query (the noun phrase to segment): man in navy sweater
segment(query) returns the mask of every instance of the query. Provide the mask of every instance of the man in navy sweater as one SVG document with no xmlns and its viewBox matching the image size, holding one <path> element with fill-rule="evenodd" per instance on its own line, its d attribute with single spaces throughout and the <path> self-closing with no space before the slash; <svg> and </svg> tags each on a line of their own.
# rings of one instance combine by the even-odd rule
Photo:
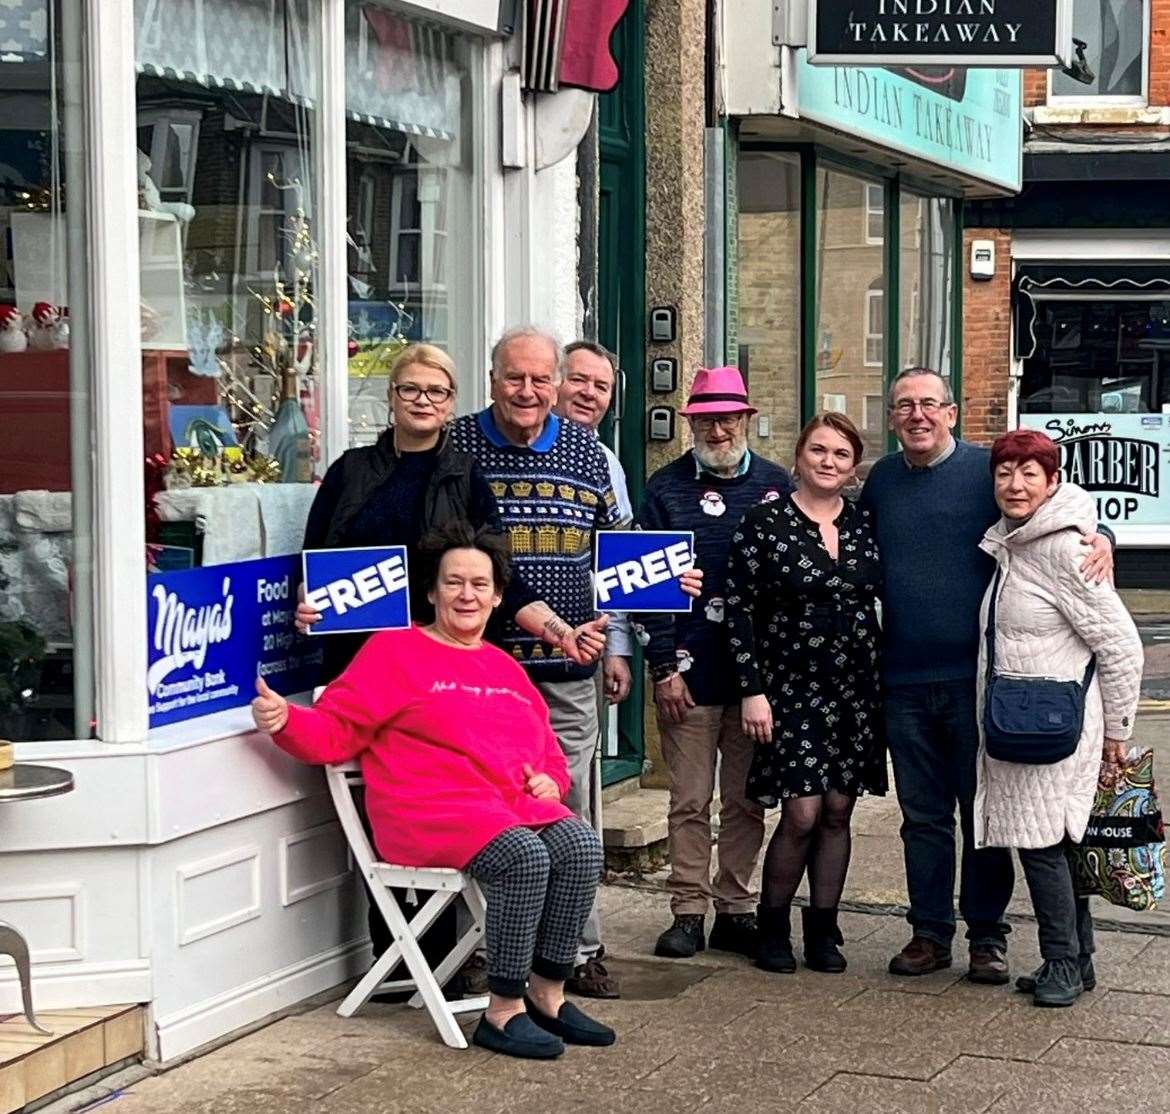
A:
<svg viewBox="0 0 1170 1114">
<path fill-rule="evenodd" d="M 749 885 L 764 833 L 763 810 L 744 796 L 753 746 L 741 730 L 739 694 L 730 668 L 723 614 L 723 590 L 732 536 L 743 515 L 756 504 L 786 496 L 793 484 L 785 469 L 747 450 L 747 421 L 757 411 L 750 406 L 742 377 L 736 368 L 698 371 L 687 406 L 679 412 L 689 419 L 695 447 L 651 476 L 635 524 L 646 530 L 694 531 L 696 566 L 703 570 L 702 594 L 689 614 L 635 615 L 634 626 L 645 646 L 670 786 L 668 827 L 671 873 L 667 884 L 674 921 L 656 942 L 655 955 L 686 959 L 705 947 L 705 916 L 713 898 L 716 916 L 708 945 L 753 956 L 756 944 L 756 896 Z M 718 874 L 711 880 L 711 810 L 717 756 L 720 760 L 721 801 Z"/>
<path fill-rule="evenodd" d="M 860 501 L 873 512 L 884 577 L 882 604 L 885 723 L 900 807 L 913 939 L 889 963 L 892 974 L 914 976 L 951 966 L 954 933 L 955 809 L 958 804 L 962 837 L 959 908 L 970 941 L 968 978 L 977 983 L 1002 984 L 1008 981 L 1005 913 L 1015 881 L 1010 851 L 1000 848 L 974 849 L 972 820 L 978 743 L 975 684 L 980 636 L 978 627 L 981 601 L 994 569 L 992 559 L 978 548 L 985 531 L 1001 516 L 993 496 L 988 450 L 953 438 L 958 411 L 948 382 L 929 369 L 911 368 L 897 375 L 889 396 L 889 426 L 902 448 L 878 461 L 869 474 Z M 1113 569 L 1109 540 L 1095 535 L 1081 572 L 1103 580 Z"/>
</svg>

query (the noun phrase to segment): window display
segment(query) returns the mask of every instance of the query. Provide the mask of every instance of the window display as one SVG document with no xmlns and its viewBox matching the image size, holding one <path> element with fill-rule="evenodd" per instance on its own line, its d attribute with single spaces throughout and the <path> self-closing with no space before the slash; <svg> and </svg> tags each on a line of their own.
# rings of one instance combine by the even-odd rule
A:
<svg viewBox="0 0 1170 1114">
<path fill-rule="evenodd" d="M 319 125 L 319 3 L 315 0 L 136 0 L 139 238 L 149 571 L 167 571 L 297 552 L 321 463 L 319 407 L 321 370 L 317 340 L 316 131 Z"/>
<path fill-rule="evenodd" d="M 0 409 L 6 420 L 0 446 L 0 738 L 19 740 L 87 738 L 94 730 L 91 552 L 90 361 L 88 342 L 86 225 L 83 138 L 82 5 L 76 0 L 0 3 L 0 270 Z"/>
</svg>

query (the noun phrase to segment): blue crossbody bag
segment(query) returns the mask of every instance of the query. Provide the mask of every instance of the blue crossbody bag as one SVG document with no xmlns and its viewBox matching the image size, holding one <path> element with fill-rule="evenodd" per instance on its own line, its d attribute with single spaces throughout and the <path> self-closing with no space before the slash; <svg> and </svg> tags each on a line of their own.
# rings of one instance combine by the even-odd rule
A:
<svg viewBox="0 0 1170 1114">
<path fill-rule="evenodd" d="M 996 760 L 1031 765 L 1053 764 L 1070 757 L 1077 749 L 1082 729 L 1086 696 L 1095 673 L 1096 657 L 1091 656 L 1082 682 L 1041 678 L 1015 678 L 996 675 L 994 671 L 995 617 L 1000 574 L 997 570 L 989 605 L 986 632 L 986 680 L 983 716 L 984 741 L 987 754 Z"/>
</svg>

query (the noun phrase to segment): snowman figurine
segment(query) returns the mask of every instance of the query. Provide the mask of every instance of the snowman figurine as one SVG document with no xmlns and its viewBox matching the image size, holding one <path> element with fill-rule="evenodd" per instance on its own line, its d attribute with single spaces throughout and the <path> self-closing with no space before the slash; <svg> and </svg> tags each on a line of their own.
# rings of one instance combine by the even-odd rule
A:
<svg viewBox="0 0 1170 1114">
<path fill-rule="evenodd" d="M 36 303 L 31 312 L 31 326 L 29 332 L 29 342 L 32 349 L 38 351 L 47 351 L 68 347 L 68 325 L 65 321 L 61 310 L 53 304 L 42 301 Z"/>
<path fill-rule="evenodd" d="M 24 330 L 24 321 L 23 316 L 15 305 L 5 304 L 0 306 L 0 353 L 17 353 L 24 352 L 28 346 L 28 340 Z"/>
</svg>

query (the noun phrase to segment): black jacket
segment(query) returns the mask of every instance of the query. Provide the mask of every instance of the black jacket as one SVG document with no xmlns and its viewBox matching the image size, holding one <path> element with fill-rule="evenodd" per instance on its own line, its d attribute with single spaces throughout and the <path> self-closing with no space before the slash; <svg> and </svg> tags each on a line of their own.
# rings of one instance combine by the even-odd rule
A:
<svg viewBox="0 0 1170 1114">
<path fill-rule="evenodd" d="M 393 476 L 399 459 L 393 445 L 393 430 L 387 429 L 374 445 L 348 449 L 329 469 L 313 502 L 307 522 L 303 547 L 307 549 L 332 548 L 346 545 L 346 529 L 374 492 Z M 426 492 L 420 534 L 455 518 L 462 518 L 477 526 L 488 524 L 500 529 L 498 510 L 471 454 L 453 451 L 445 441 L 439 451 L 437 462 Z M 473 492 L 473 476 L 480 481 Z M 380 544 L 397 544 L 388 539 Z"/>
<path fill-rule="evenodd" d="M 351 525 L 372 496 L 393 478 L 399 458 L 394 448 L 392 430 L 385 431 L 374 445 L 347 450 L 328 470 L 315 497 L 306 524 L 303 549 L 314 549 L 407 544 L 412 580 L 416 566 L 414 544 L 428 530 L 461 517 L 476 528 L 485 526 L 502 533 L 503 529 L 494 495 L 471 453 L 454 451 L 445 439 L 441 445 L 423 498 L 421 520 L 413 538 L 354 536 Z M 326 645 L 320 683 L 330 682 L 344 670 L 369 635 L 365 634 L 321 636 Z M 512 579 L 497 615 L 507 619 L 538 597 L 520 579 Z M 411 584 L 412 617 L 426 620 L 428 607 L 420 585 Z"/>
</svg>

